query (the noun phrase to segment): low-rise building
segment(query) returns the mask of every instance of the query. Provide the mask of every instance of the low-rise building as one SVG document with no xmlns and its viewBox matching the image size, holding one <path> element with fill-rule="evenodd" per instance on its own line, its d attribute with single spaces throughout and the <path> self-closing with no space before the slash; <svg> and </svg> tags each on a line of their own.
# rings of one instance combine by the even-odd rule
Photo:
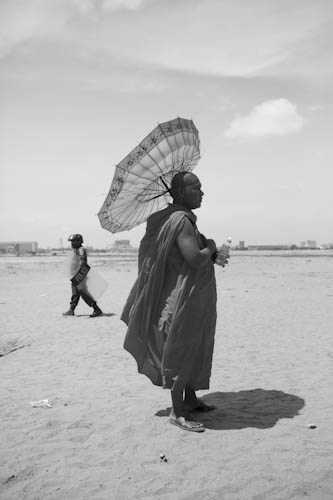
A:
<svg viewBox="0 0 333 500">
<path fill-rule="evenodd" d="M 246 247 L 245 246 L 245 241 L 243 240 L 241 240 L 236 248 L 238 250 L 245 250 L 248 248 Z"/>
<path fill-rule="evenodd" d="M 307 240 L 307 248 L 312 249 L 316 249 L 317 247 L 317 242 L 314 240 Z"/>
<path fill-rule="evenodd" d="M 120 240 L 117 240 L 115 241 L 113 246 L 113 250 L 119 251 L 130 250 L 132 249 L 132 247 L 130 243 L 130 240 L 124 239 Z"/>
<path fill-rule="evenodd" d="M 248 245 L 248 250 L 258 250 L 262 251 L 281 250 L 286 250 L 290 249 L 290 246 L 285 244 L 278 244 L 274 245 Z"/>
<path fill-rule="evenodd" d="M 300 248 L 305 249 L 316 249 L 317 247 L 317 242 L 314 240 L 308 240 L 306 241 L 302 241 L 300 244 Z"/>
<path fill-rule="evenodd" d="M 0 253 L 13 255 L 30 254 L 35 255 L 38 250 L 38 242 L 34 241 L 12 241 L 10 242 L 0 242 Z"/>
</svg>

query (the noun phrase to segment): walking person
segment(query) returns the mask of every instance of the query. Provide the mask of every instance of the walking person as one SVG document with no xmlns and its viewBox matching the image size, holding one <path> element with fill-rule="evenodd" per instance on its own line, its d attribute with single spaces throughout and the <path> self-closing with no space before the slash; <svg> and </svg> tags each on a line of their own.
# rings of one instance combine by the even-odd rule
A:
<svg viewBox="0 0 333 500">
<path fill-rule="evenodd" d="M 90 268 L 87 262 L 87 254 L 86 249 L 82 246 L 83 242 L 83 238 L 81 234 L 74 234 L 69 236 L 68 241 L 70 241 L 73 249 L 70 262 L 71 284 L 72 296 L 71 294 L 70 306 L 69 310 L 62 314 L 65 316 L 74 316 L 74 311 L 78 304 L 81 296 L 88 306 L 93 308 L 93 312 L 89 317 L 94 318 L 104 314 L 97 304 L 97 303 L 81 285 L 86 277 L 90 269 Z"/>
</svg>

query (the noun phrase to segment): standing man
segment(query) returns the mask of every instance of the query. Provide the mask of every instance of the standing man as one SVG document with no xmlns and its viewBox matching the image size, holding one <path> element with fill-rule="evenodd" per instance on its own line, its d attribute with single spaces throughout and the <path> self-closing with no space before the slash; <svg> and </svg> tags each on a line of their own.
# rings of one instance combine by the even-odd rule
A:
<svg viewBox="0 0 333 500">
<path fill-rule="evenodd" d="M 93 308 L 93 313 L 89 316 L 93 318 L 100 316 L 103 314 L 102 310 L 98 307 L 97 303 L 89 294 L 82 284 L 88 273 L 90 268 L 87 263 L 87 254 L 86 249 L 82 246 L 83 238 L 81 234 L 74 234 L 69 236 L 68 241 L 70 241 L 73 249 L 73 252 L 71 256 L 70 267 L 71 282 L 72 294 L 70 302 L 70 309 L 62 314 L 65 316 L 74 316 L 75 309 L 81 297 L 87 304 L 89 306 Z"/>
<path fill-rule="evenodd" d="M 201 207 L 203 193 L 200 182 L 197 176 L 189 172 L 182 172 L 175 175 L 172 180 L 170 192 L 174 201 L 167 208 L 150 216 L 147 222 L 147 229 L 139 248 L 139 274 L 127 300 L 121 318 L 128 326 L 124 347 L 136 360 L 139 373 L 145 374 L 154 384 L 171 390 L 172 409 L 169 422 L 187 431 L 200 432 L 204 431 L 203 425 L 188 419 L 188 414 L 193 410 L 207 411 L 214 409 L 197 398 L 195 391 L 208 389 L 211 372 L 216 320 L 216 288 L 214 268 L 212 257 L 217 249 L 214 241 L 203 237 L 199 232 L 196 225 L 197 219 L 192 210 Z"/>
</svg>

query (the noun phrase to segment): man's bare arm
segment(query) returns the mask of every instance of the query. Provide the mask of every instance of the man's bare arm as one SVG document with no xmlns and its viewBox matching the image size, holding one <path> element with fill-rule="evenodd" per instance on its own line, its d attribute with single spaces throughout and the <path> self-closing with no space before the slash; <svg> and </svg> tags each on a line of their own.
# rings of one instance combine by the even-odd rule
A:
<svg viewBox="0 0 333 500">
<path fill-rule="evenodd" d="M 78 250 L 78 254 L 80 261 L 80 269 L 86 265 L 87 263 L 87 255 L 85 249 L 82 247 L 81 246 Z"/>
<path fill-rule="evenodd" d="M 180 251 L 186 262 L 192 267 L 197 269 L 208 263 L 216 250 L 216 246 L 213 240 L 206 239 L 207 247 L 200 249 L 194 233 L 193 227 L 190 221 L 186 219 L 183 229 L 177 239 L 177 243 Z"/>
</svg>

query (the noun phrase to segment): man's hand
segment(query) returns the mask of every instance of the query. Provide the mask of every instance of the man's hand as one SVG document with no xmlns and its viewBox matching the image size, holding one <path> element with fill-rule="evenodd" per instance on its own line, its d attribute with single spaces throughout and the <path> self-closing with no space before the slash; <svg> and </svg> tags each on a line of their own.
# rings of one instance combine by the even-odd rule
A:
<svg viewBox="0 0 333 500">
<path fill-rule="evenodd" d="M 80 268 L 78 272 L 71 278 L 71 281 L 74 286 L 77 286 L 84 280 L 88 273 L 90 269 L 90 266 L 87 264 L 83 264 Z"/>
<path fill-rule="evenodd" d="M 206 239 L 206 241 L 205 242 L 207 247 L 208 247 L 211 252 L 212 256 L 217 252 L 217 248 L 214 240 L 210 239 Z"/>
</svg>

